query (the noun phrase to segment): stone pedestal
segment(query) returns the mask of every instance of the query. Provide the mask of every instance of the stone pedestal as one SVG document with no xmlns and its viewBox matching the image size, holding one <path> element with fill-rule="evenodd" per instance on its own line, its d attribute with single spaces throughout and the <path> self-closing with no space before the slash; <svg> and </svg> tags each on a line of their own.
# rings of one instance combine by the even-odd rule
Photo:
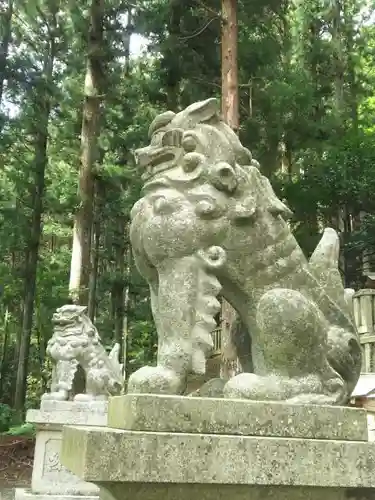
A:
<svg viewBox="0 0 375 500">
<path fill-rule="evenodd" d="M 128 395 L 110 399 L 108 414 L 108 427 L 84 427 L 72 426 L 64 428 L 61 458 L 62 463 L 82 479 L 97 484 L 101 489 L 101 498 L 121 500 L 188 500 L 195 498 L 203 500 L 321 500 L 367 499 L 375 498 L 375 444 L 368 442 L 366 412 L 353 408 L 327 407 L 213 399 L 149 395 Z"/>
<path fill-rule="evenodd" d="M 40 410 L 29 410 L 27 414 L 27 421 L 33 423 L 36 427 L 36 441 L 32 477 L 31 490 L 16 489 L 15 500 L 73 500 L 77 497 L 81 500 L 83 495 L 87 500 L 98 500 L 99 488 L 79 478 L 64 467 L 60 461 L 60 452 L 63 426 L 68 424 L 79 426 L 83 425 L 86 429 L 93 425 L 103 427 L 107 425 L 107 419 L 108 401 L 80 402 L 43 400 Z"/>
</svg>

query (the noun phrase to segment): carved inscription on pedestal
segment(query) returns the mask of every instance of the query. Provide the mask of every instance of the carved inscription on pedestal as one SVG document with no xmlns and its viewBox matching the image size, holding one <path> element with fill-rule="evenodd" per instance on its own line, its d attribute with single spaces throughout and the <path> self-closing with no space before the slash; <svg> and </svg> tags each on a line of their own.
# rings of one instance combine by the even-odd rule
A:
<svg viewBox="0 0 375 500">
<path fill-rule="evenodd" d="M 45 441 L 45 447 L 43 469 L 43 477 L 50 481 L 69 482 L 69 483 L 78 481 L 78 478 L 65 468 L 60 462 L 60 458 L 59 454 L 61 445 L 61 439 L 52 438 Z"/>
</svg>

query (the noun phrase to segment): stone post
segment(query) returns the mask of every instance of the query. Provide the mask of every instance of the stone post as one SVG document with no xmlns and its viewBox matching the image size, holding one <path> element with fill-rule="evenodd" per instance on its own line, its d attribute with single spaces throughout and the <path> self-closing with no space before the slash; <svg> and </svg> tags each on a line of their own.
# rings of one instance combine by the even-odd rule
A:
<svg viewBox="0 0 375 500">
<path fill-rule="evenodd" d="M 62 436 L 62 429 L 65 424 L 79 426 L 83 425 L 86 429 L 92 426 L 105 426 L 107 422 L 107 415 L 108 401 L 64 401 L 42 400 L 40 410 L 29 410 L 27 414 L 27 421 L 36 425 L 36 442 L 32 476 L 31 490 L 16 489 L 15 500 L 98 500 L 98 487 L 82 480 L 65 468 L 60 461 L 60 451 Z"/>
<path fill-rule="evenodd" d="M 353 297 L 353 301 L 354 315 L 363 354 L 362 361 L 362 372 L 367 373 L 374 372 L 375 368 L 374 350 L 375 346 L 375 290 L 371 289 L 361 289 L 356 292 Z"/>
</svg>

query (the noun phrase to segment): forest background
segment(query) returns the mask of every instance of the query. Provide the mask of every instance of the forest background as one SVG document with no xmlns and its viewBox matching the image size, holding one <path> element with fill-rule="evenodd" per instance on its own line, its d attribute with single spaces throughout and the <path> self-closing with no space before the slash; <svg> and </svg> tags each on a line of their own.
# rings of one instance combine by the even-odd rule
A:
<svg viewBox="0 0 375 500">
<path fill-rule="evenodd" d="M 78 292 L 80 302 L 86 303 L 106 346 L 119 341 L 128 372 L 155 359 L 156 334 L 150 311 L 148 287 L 134 268 L 128 234 L 130 208 L 139 196 L 141 184 L 131 151 L 147 142 L 147 126 L 157 113 L 170 109 L 176 111 L 197 100 L 221 95 L 220 35 L 222 20 L 219 0 L 138 0 L 136 4 L 115 0 L 0 0 L 0 402 L 20 411 L 37 406 L 49 383 L 50 363 L 46 356 L 46 345 L 53 332 L 51 317 L 56 308 L 68 302 L 72 293 Z M 371 274 L 375 240 L 375 3 L 367 0 L 238 0 L 240 121 L 240 138 L 261 164 L 262 171 L 270 177 L 277 192 L 295 212 L 291 227 L 307 255 L 311 254 L 325 225 L 339 229 L 342 244 L 341 271 L 347 287 L 372 286 Z M 73 235 L 79 235 L 89 243 L 85 255 L 72 254 Z M 131 54 L 132 39 L 138 46 L 141 39 L 148 46 Z"/>
</svg>

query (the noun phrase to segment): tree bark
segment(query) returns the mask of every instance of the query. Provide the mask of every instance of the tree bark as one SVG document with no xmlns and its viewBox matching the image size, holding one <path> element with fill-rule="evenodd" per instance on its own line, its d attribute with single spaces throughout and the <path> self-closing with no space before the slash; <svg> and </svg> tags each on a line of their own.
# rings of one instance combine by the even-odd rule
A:
<svg viewBox="0 0 375 500">
<path fill-rule="evenodd" d="M 181 56 L 179 48 L 180 25 L 184 7 L 182 0 L 169 0 L 169 20 L 168 29 L 169 35 L 167 41 L 167 47 L 164 58 L 164 63 L 166 74 L 166 76 L 167 108 L 172 111 L 177 111 L 179 107 L 179 100 L 181 77 Z"/>
<path fill-rule="evenodd" d="M 339 129 L 341 128 L 342 120 L 345 113 L 344 77 L 346 66 L 344 59 L 342 34 L 341 21 L 342 8 L 340 0 L 334 0 L 332 7 L 332 32 L 333 54 L 335 76 L 334 79 L 334 97 L 335 103 L 334 110 L 335 110 Z"/>
<path fill-rule="evenodd" d="M 222 35 L 221 39 L 222 47 L 222 111 L 225 122 L 235 131 L 238 132 L 239 126 L 239 104 L 238 81 L 238 33 L 237 10 L 237 0 L 222 0 Z"/>
<path fill-rule="evenodd" d="M 4 379 L 6 374 L 7 366 L 7 357 L 8 345 L 10 337 L 9 324 L 10 316 L 8 306 L 6 306 L 4 316 L 3 325 L 3 329 L 4 337 L 2 349 L 0 369 L 0 401 L 4 400 L 3 390 L 4 388 Z"/>
<path fill-rule="evenodd" d="M 101 227 L 102 195 L 99 182 L 101 181 L 97 180 L 96 182 L 94 215 L 93 228 L 94 233 L 93 236 L 93 247 L 91 253 L 91 272 L 89 278 L 88 308 L 88 315 L 92 322 L 94 321 L 96 310 L 96 294 L 98 274 L 99 259 L 100 249 Z"/>
<path fill-rule="evenodd" d="M 24 297 L 22 327 L 18 355 L 18 361 L 14 402 L 14 408 L 20 415 L 24 408 L 26 393 L 26 384 L 30 343 L 32 328 L 36 287 L 36 281 L 40 240 L 41 240 L 43 207 L 45 191 L 45 173 L 48 162 L 47 152 L 48 134 L 48 127 L 52 100 L 51 91 L 53 84 L 53 71 L 56 48 L 55 32 L 58 3 L 56 2 L 51 9 L 51 36 L 49 42 L 49 53 L 44 62 L 43 76 L 36 91 L 34 107 L 35 111 L 35 116 L 32 126 L 35 140 L 34 153 L 34 186 L 32 196 L 32 204 L 33 210 L 28 244 L 25 257 Z"/>
<path fill-rule="evenodd" d="M 130 243 L 128 243 L 126 253 L 126 280 L 124 292 L 124 300 L 123 319 L 122 323 L 123 341 L 123 368 L 124 378 L 126 379 L 128 371 L 128 356 L 129 334 L 129 316 L 130 294 L 130 287 L 129 287 L 131 276 L 132 252 Z"/>
<path fill-rule="evenodd" d="M 44 331 L 43 314 L 41 311 L 41 302 L 36 305 L 36 311 L 35 315 L 36 319 L 36 331 L 37 337 L 38 353 L 39 367 L 41 379 L 43 393 L 47 392 L 48 385 L 48 381 L 44 371 L 44 367 L 46 350 L 46 336 Z"/>
<path fill-rule="evenodd" d="M 127 226 L 126 219 L 122 216 L 120 214 L 116 222 L 116 229 L 114 242 L 115 260 L 115 269 L 116 275 L 112 290 L 114 306 L 114 329 L 116 342 L 120 344 L 121 351 L 119 360 L 124 361 L 125 344 L 126 340 L 124 336 L 124 326 L 126 291 L 128 280 L 127 268 L 125 263 L 126 253 L 126 244 L 125 237 Z"/>
<path fill-rule="evenodd" d="M 238 40 L 237 0 L 222 0 L 222 34 L 221 38 L 222 48 L 222 112 L 224 121 L 237 133 L 239 128 L 239 103 L 238 80 L 238 58 L 237 54 Z M 236 315 L 235 311 L 227 301 L 223 297 L 222 301 L 221 320 L 221 366 L 220 373 L 221 377 L 227 379 L 237 373 L 237 362 L 236 353 L 231 341 L 230 332 Z"/>
<path fill-rule="evenodd" d="M 103 48 L 103 32 L 104 0 L 92 0 L 90 14 L 90 24 L 88 46 L 88 55 L 84 91 L 83 116 L 81 134 L 81 155 L 78 192 L 80 205 L 76 214 L 73 231 L 73 242 L 69 288 L 70 295 L 73 302 L 84 305 L 88 305 L 89 284 L 91 268 L 91 249 L 93 214 L 95 168 L 99 158 L 98 138 L 100 133 L 100 122 L 103 85 L 103 70 L 102 66 Z"/>
<path fill-rule="evenodd" d="M 334 0 L 332 7 L 332 27 L 331 31 L 332 35 L 334 70 L 335 74 L 334 81 L 334 111 L 336 119 L 336 141 L 339 141 L 341 136 L 345 131 L 345 126 L 347 119 L 345 88 L 345 74 L 348 68 L 346 64 L 344 47 L 342 22 L 343 6 L 340 0 Z M 340 258 L 339 265 L 343 273 L 346 287 L 350 285 L 347 281 L 348 275 L 348 258 L 346 248 L 347 239 L 350 232 L 350 226 L 348 223 L 350 216 L 349 208 L 347 203 L 343 203 L 338 209 L 337 215 L 339 228 L 341 232 Z M 344 168 L 343 174 L 346 178 L 346 171 Z"/>
<path fill-rule="evenodd" d="M 14 6 L 14 0 L 8 0 L 8 4 L 5 12 L 2 17 L 4 22 L 3 29 L 3 36 L 1 41 L 0 50 L 0 105 L 2 101 L 4 89 L 4 83 L 6 79 L 7 61 L 8 60 L 9 46 L 11 40 L 12 30 L 12 21 Z M 0 128 L 1 130 L 1 123 Z"/>
</svg>

